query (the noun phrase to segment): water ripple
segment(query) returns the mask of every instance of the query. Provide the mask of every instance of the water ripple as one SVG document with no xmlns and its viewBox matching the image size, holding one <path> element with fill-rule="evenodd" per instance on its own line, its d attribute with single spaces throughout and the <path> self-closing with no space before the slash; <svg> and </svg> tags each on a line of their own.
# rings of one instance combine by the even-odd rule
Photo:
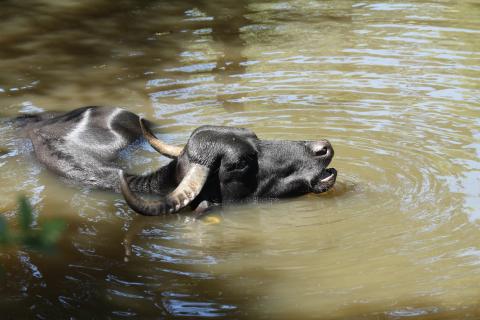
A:
<svg viewBox="0 0 480 320">
<path fill-rule="evenodd" d="M 26 301 L 15 311 L 34 310 L 39 318 L 56 318 L 71 311 L 74 318 L 86 318 L 82 310 L 93 310 L 99 317 L 154 318 L 162 317 L 285 318 L 432 317 L 478 315 L 480 193 L 480 128 L 479 6 L 472 2 L 446 1 L 357 2 L 335 1 L 232 2 L 230 7 L 187 1 L 102 5 L 98 14 L 80 4 L 31 3 L 29 10 L 5 4 L 0 26 L 6 33 L 2 39 L 0 96 L 3 104 L 2 117 L 43 110 L 70 109 L 79 104 L 122 104 L 158 123 L 158 134 L 169 143 L 184 144 L 192 130 L 205 123 L 248 127 L 265 139 L 310 140 L 328 138 L 336 149 L 333 165 L 340 172 L 335 187 L 327 193 L 285 200 L 225 207 L 214 211 L 216 224 L 177 215 L 143 220 L 128 209 L 120 196 L 67 186 L 33 162 L 30 145 L 21 142 L 5 124 L 0 125 L 0 173 L 2 177 L 0 209 L 11 223 L 15 219 L 14 195 L 26 191 L 38 212 L 57 212 L 60 207 L 71 226 L 61 249 L 65 252 L 57 262 L 25 253 L 0 255 L 8 272 L 5 302 Z M 122 159 L 129 168 L 147 171 L 164 162 L 149 149 L 140 147 L 131 159 Z"/>
</svg>

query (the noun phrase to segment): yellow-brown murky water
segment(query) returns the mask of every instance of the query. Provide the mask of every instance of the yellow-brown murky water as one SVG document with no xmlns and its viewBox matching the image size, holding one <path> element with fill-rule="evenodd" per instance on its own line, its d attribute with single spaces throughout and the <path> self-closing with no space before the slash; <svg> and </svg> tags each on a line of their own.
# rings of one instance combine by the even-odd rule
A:
<svg viewBox="0 0 480 320">
<path fill-rule="evenodd" d="M 182 144 L 195 127 L 205 124 L 245 126 L 267 139 L 329 139 L 335 147 L 333 166 L 340 170 L 335 190 L 320 196 L 310 195 L 286 201 L 242 205 L 215 210 L 204 220 L 194 221 L 187 214 L 155 218 L 140 217 L 127 208 L 121 196 L 67 185 L 34 162 L 28 142 L 20 140 L 7 125 L 0 126 L 0 211 L 12 225 L 16 222 L 15 199 L 21 192 L 31 197 L 38 219 L 61 215 L 70 225 L 55 256 L 14 249 L 1 249 L 0 260 L 5 275 L 0 281 L 0 309 L 3 319 L 80 319 L 157 319 L 179 316 L 186 318 L 212 317 L 266 319 L 479 319 L 480 315 L 480 5 L 479 1 L 304 1 L 61 1 L 2 1 L 0 5 L 0 114 L 3 118 L 43 110 L 68 110 L 85 105 L 120 105 L 158 122 L 158 132 L 165 141 Z M 150 171 L 165 162 L 145 146 L 124 162 L 132 171 Z"/>
</svg>

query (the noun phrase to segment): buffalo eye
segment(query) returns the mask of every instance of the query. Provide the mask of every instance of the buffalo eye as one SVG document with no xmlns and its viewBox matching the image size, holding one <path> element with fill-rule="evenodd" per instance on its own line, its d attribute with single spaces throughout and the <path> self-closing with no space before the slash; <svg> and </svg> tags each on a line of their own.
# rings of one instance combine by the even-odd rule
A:
<svg viewBox="0 0 480 320">
<path fill-rule="evenodd" d="M 248 163 L 246 159 L 239 159 L 238 161 L 229 163 L 230 164 L 226 165 L 226 168 L 228 171 L 241 170 L 245 169 L 248 165 Z"/>
<path fill-rule="evenodd" d="M 235 169 L 240 170 L 245 168 L 246 166 L 247 168 L 248 163 L 246 159 L 238 159 L 240 160 L 235 163 Z"/>
</svg>

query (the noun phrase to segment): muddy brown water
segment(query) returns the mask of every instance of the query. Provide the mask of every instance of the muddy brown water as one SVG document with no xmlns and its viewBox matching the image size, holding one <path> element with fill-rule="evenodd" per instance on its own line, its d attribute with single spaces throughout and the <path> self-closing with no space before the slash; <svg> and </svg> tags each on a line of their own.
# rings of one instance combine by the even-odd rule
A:
<svg viewBox="0 0 480 320">
<path fill-rule="evenodd" d="M 176 316 L 185 318 L 364 319 L 480 319 L 480 3 L 476 1 L 240 1 L 40 1 L 0 2 L 0 114 L 3 118 L 45 110 L 67 110 L 86 105 L 121 105 L 158 123 L 156 131 L 165 141 L 182 145 L 194 128 L 205 123 L 247 127 L 267 139 L 330 139 L 337 153 L 332 165 L 340 171 L 335 189 L 323 195 L 311 195 L 284 201 L 240 205 L 218 209 L 202 220 L 194 220 L 187 214 L 145 219 L 129 210 L 120 196 L 65 184 L 34 161 L 29 144 L 4 124 L 0 128 L 0 212 L 13 226 L 16 222 L 15 197 L 24 192 L 34 204 L 36 221 L 60 215 L 69 225 L 55 255 L 40 254 L 17 248 L 1 248 L 0 261 L 5 273 L 0 282 L 0 309 L 3 319 L 92 319 L 158 319 Z M 121 160 L 130 171 L 149 171 L 166 162 L 146 146 L 139 146 L 130 158 Z"/>
</svg>

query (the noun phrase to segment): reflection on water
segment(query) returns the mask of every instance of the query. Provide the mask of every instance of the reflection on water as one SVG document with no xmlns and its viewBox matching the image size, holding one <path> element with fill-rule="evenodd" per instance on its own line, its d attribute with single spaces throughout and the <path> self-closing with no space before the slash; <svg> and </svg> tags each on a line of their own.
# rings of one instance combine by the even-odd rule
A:
<svg viewBox="0 0 480 320">
<path fill-rule="evenodd" d="M 268 139 L 331 139 L 337 153 L 333 164 L 340 172 L 334 191 L 285 201 L 235 206 L 217 210 L 204 220 L 195 220 L 187 214 L 149 219 L 135 215 L 119 196 L 64 184 L 34 161 L 28 141 L 20 140 L 7 124 L 0 125 L 0 211 L 14 224 L 15 198 L 22 191 L 33 200 L 38 218 L 62 215 L 70 224 L 57 255 L 49 256 L 13 249 L 0 252 L 0 263 L 5 266 L 5 277 L 0 280 L 0 309 L 9 317 L 63 318 L 68 315 L 78 318 L 161 318 L 169 316 L 243 318 L 395 319 L 409 317 L 428 319 L 476 319 L 479 314 L 480 248 L 479 234 L 480 204 L 480 84 L 479 5 L 471 1 L 407 1 L 400 2 L 350 1 L 259 1 L 143 1 L 91 2 L 31 0 L 18 3 L 7 1 L 0 3 L 0 116 L 5 117 L 42 110 L 67 110 L 84 105 L 121 105 L 157 121 L 164 140 L 181 145 L 196 126 L 207 124 L 245 126 Z M 165 162 L 147 148 L 137 148 L 130 159 L 122 159 L 131 171 L 149 171 Z"/>
</svg>

